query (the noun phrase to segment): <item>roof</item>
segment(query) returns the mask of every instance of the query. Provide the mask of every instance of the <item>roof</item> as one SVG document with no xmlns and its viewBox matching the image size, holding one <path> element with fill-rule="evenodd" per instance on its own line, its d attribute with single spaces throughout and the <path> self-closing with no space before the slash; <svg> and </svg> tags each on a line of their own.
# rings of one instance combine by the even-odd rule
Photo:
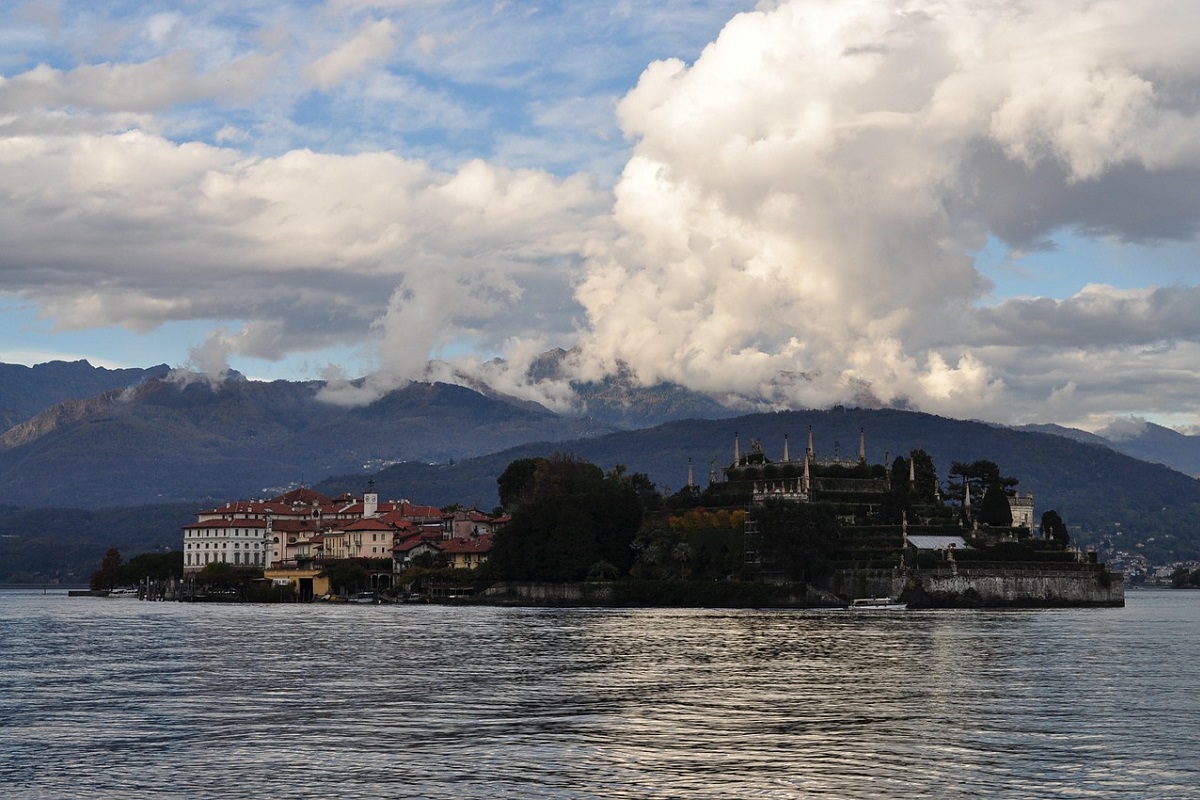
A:
<svg viewBox="0 0 1200 800">
<path fill-rule="evenodd" d="M 266 528 L 267 522 L 262 519 L 247 518 L 231 519 L 219 518 L 221 519 L 211 519 L 204 521 L 191 523 L 184 526 L 184 529 L 236 528 Z"/>
<path fill-rule="evenodd" d="M 951 547 L 955 549 L 971 549 L 962 536 L 932 535 L 909 535 L 907 538 L 908 545 L 920 550 L 945 550 Z"/>
<path fill-rule="evenodd" d="M 493 537 L 489 535 L 483 535 L 469 539 L 459 538 L 453 538 L 442 542 L 437 546 L 443 553 L 463 553 L 490 552 L 492 548 Z"/>
<path fill-rule="evenodd" d="M 330 505 L 333 501 L 328 497 L 305 487 L 301 487 L 271 499 L 272 501 L 291 505 L 297 503 L 314 506 L 319 505 Z"/>
<path fill-rule="evenodd" d="M 428 506 L 420 506 L 405 502 L 390 504 L 381 503 L 379 509 L 381 518 L 390 521 L 403 519 L 408 520 L 436 520 L 440 523 L 442 516 L 439 508 Z"/>
<path fill-rule="evenodd" d="M 422 547 L 432 550 L 437 550 L 435 541 L 422 536 L 415 536 L 406 539 L 392 548 L 393 553 L 406 553 Z"/>
<path fill-rule="evenodd" d="M 318 520 L 304 519 L 286 519 L 284 520 L 274 520 L 272 524 L 272 529 L 276 532 L 299 533 L 318 530 L 325 527 L 325 524 Z"/>
<path fill-rule="evenodd" d="M 392 525 L 385 521 L 379 518 L 362 518 L 338 527 L 343 531 L 383 531 L 390 532 L 394 529 Z"/>
</svg>

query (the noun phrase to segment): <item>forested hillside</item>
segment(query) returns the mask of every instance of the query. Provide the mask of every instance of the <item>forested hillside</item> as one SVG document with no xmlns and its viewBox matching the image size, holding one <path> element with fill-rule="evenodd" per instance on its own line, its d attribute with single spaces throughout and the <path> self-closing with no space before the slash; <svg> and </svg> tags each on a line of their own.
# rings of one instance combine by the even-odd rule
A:
<svg viewBox="0 0 1200 800">
<path fill-rule="evenodd" d="M 108 391 L 135 385 L 147 379 L 164 376 L 170 370 L 165 364 L 145 369 L 110 369 L 95 367 L 86 361 L 65 362 L 53 361 L 29 367 L 22 365 L 0 363 L 0 432 L 28 419 L 50 407 L 69 400 L 86 398 Z"/>
<path fill-rule="evenodd" d="M 0 502 L 27 508 L 64 504 L 78 508 L 253 496 L 295 483 L 313 483 L 331 474 L 371 471 L 393 461 L 444 462 L 500 450 L 528 440 L 564 440 L 610 430 L 590 421 L 557 416 L 544 408 L 509 402 L 454 385 L 413 383 L 389 393 L 367 406 L 349 407 L 321 401 L 318 383 L 227 381 L 223 382 L 152 380 L 130 391 L 121 390 L 60 404 L 0 435 Z"/>
<path fill-rule="evenodd" d="M 461 502 L 489 508 L 497 503 L 495 477 L 514 459 L 566 451 L 609 469 L 618 463 L 649 475 L 656 483 L 673 491 L 686 484 L 689 457 L 698 484 L 706 485 L 711 463 L 719 470 L 733 461 L 735 433 L 744 451 L 757 438 L 769 459 L 782 460 L 784 436 L 788 435 L 791 458 L 801 458 L 811 426 L 818 457 L 857 455 L 860 431 L 865 435 L 868 461 L 875 463 L 922 448 L 931 455 L 943 484 L 952 463 L 987 459 L 999 464 L 1004 474 L 1019 478 L 1018 491 L 1034 493 L 1037 512 L 1056 509 L 1076 536 L 1086 543 L 1117 536 L 1131 550 L 1138 541 L 1148 556 L 1163 562 L 1200 556 L 1200 481 L 1163 466 L 1143 462 L 1110 449 L 1052 435 L 895 410 L 836 409 L 751 415 L 727 420 L 690 420 L 567 443 L 523 445 L 504 452 L 448 465 L 400 464 L 382 471 L 374 477 L 382 495 L 407 498 L 438 504 Z M 326 491 L 352 487 L 359 477 L 348 477 L 323 483 Z"/>
</svg>

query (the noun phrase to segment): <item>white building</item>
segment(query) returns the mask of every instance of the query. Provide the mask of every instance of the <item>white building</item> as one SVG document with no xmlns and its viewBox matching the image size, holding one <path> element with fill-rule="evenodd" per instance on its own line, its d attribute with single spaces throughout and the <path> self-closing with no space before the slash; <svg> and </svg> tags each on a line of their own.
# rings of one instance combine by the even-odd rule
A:
<svg viewBox="0 0 1200 800">
<path fill-rule="evenodd" d="M 333 499 L 303 487 L 267 500 L 230 502 L 198 513 L 196 522 L 183 527 L 185 573 L 199 572 L 213 562 L 261 568 L 314 563 L 324 559 L 365 558 L 391 559 L 401 521 L 441 527 L 443 514 L 437 507 L 414 505 L 406 500 L 380 502 L 371 482 L 362 500 L 347 493 Z"/>
<path fill-rule="evenodd" d="M 268 523 L 265 519 L 243 518 L 220 518 L 197 522 L 184 527 L 184 572 L 201 570 L 210 563 L 222 562 L 237 566 L 265 567 L 267 563 L 266 532 Z"/>
</svg>

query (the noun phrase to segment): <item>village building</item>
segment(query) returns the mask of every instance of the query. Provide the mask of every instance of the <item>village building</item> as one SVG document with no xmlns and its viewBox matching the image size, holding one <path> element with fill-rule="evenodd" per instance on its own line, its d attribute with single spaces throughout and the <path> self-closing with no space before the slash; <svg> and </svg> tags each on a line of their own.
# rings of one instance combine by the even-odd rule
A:
<svg viewBox="0 0 1200 800">
<path fill-rule="evenodd" d="M 264 577 L 280 585 L 291 582 L 306 598 L 328 592 L 328 583 L 319 576 L 323 567 L 336 561 L 386 562 L 386 573 L 400 573 L 422 555 L 443 556 L 449 566 L 474 568 L 486 562 L 492 549 L 493 534 L 510 519 L 507 515 L 492 516 L 475 509 L 441 509 L 404 500 L 380 501 L 371 480 L 362 498 L 347 493 L 331 498 L 304 486 L 267 500 L 229 502 L 197 513 L 196 521 L 183 527 L 185 573 L 194 575 L 213 563 L 264 569 Z"/>
<path fill-rule="evenodd" d="M 446 557 L 448 566 L 456 568 L 473 569 L 483 564 L 489 559 L 492 548 L 492 534 L 482 534 L 477 536 L 463 537 L 455 537 L 445 541 L 440 545 L 439 549 Z"/>
</svg>

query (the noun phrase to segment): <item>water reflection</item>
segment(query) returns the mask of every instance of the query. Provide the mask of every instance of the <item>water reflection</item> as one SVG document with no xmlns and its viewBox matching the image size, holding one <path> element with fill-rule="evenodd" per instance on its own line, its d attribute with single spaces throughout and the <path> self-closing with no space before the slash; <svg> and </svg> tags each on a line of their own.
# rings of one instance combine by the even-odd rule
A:
<svg viewBox="0 0 1200 800">
<path fill-rule="evenodd" d="M 1197 629 L 1200 598 L 1131 594 L 1127 609 L 1051 612 L 836 613 L 696 610 L 552 610 L 426 607 L 210 606 L 85 600 L 0 593 L 0 753 L 0 781 L 9 797 L 275 796 L 471 798 L 818 797 L 1184 797 L 1198 776 L 1195 696 L 1190 678 L 1200 652 Z"/>
</svg>

